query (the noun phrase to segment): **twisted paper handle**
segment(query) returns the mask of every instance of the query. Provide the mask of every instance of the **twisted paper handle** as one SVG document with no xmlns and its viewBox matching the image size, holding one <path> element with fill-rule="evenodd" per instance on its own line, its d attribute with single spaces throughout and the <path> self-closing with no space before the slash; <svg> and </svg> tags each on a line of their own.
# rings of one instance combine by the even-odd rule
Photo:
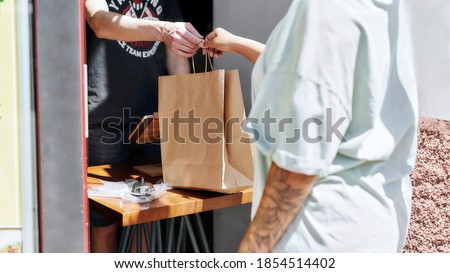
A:
<svg viewBox="0 0 450 273">
<path fill-rule="evenodd" d="M 215 70 L 214 69 L 211 58 L 208 53 L 206 54 L 205 55 L 205 68 L 204 72 L 207 72 L 208 67 L 208 63 L 209 63 L 211 70 Z M 192 59 L 192 65 L 193 73 L 196 73 L 195 65 L 195 61 L 193 60 L 195 60 L 194 56 L 190 59 Z"/>
</svg>

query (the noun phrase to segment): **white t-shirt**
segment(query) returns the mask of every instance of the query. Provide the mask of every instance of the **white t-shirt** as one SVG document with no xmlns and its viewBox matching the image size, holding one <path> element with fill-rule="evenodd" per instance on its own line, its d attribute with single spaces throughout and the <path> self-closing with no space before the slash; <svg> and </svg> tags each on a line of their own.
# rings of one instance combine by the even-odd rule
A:
<svg viewBox="0 0 450 273">
<path fill-rule="evenodd" d="M 255 153 L 255 174 L 252 216 L 254 216 L 261 198 L 268 171 L 272 161 L 282 168 L 290 171 L 319 176 L 301 211 L 290 225 L 273 251 L 280 252 L 401 252 L 406 238 L 411 206 L 411 187 L 409 176 L 415 163 L 417 122 L 418 114 L 415 81 L 410 55 L 410 50 L 404 13 L 398 1 L 386 0 L 294 0 L 288 12 L 272 33 L 262 54 L 255 65 L 252 77 L 252 93 L 254 101 L 250 115 L 257 139 Z"/>
</svg>

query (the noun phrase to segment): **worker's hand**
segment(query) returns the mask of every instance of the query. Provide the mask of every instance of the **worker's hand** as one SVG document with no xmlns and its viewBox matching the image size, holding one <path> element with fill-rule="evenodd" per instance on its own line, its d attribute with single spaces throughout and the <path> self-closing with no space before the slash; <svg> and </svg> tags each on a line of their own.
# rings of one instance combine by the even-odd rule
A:
<svg viewBox="0 0 450 273">
<path fill-rule="evenodd" d="M 236 36 L 226 30 L 222 28 L 217 28 L 210 32 L 206 37 L 202 47 L 203 49 L 203 54 L 207 53 L 212 57 L 217 57 L 221 56 L 225 52 L 233 52 L 233 47 L 232 49 L 233 42 L 236 38 Z"/>
<path fill-rule="evenodd" d="M 189 23 L 179 22 L 168 22 L 164 24 L 162 31 L 162 40 L 165 44 L 175 55 L 187 58 L 192 57 L 197 51 L 203 43 L 203 38 L 201 34 Z"/>
</svg>

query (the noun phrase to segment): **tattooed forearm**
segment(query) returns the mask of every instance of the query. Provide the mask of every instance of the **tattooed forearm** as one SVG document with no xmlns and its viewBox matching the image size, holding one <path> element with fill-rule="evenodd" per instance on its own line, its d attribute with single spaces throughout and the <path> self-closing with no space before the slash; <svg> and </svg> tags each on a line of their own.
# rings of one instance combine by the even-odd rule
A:
<svg viewBox="0 0 450 273">
<path fill-rule="evenodd" d="M 256 214 L 245 235 L 239 249 L 240 252 L 269 252 L 278 241 L 294 218 L 299 212 L 312 187 L 315 177 L 291 172 L 280 168 L 273 163 L 268 174 L 263 196 Z"/>
</svg>

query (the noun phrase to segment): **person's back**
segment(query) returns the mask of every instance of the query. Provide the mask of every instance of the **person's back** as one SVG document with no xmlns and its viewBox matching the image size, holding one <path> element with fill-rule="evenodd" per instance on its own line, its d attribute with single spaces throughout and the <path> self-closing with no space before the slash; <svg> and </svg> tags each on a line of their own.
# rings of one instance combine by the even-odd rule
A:
<svg viewBox="0 0 450 273">
<path fill-rule="evenodd" d="M 398 1 L 385 0 L 345 1 L 313 0 L 296 0 L 292 5 L 288 13 L 273 32 L 263 53 L 256 64 L 253 76 L 253 89 L 255 100 L 250 116 L 261 120 L 269 110 L 273 118 L 292 117 L 294 122 L 284 126 L 283 131 L 278 132 L 276 143 L 265 139 L 259 142 L 260 156 L 268 164 L 258 171 L 255 183 L 263 183 L 271 160 L 291 171 L 319 176 L 304 206 L 275 247 L 273 252 L 340 252 L 358 252 L 401 251 L 406 238 L 411 204 L 411 189 L 409 175 L 414 165 L 416 148 L 417 116 L 416 90 L 407 34 Z M 306 129 L 302 138 L 295 142 L 289 142 L 296 129 Z M 254 194 L 253 216 L 263 192 L 256 190 Z M 305 118 L 312 118 L 306 127 L 296 128 L 305 124 Z M 276 80 L 281 74 L 285 77 L 283 82 Z M 277 131 L 278 124 L 274 124 L 271 132 Z M 260 126 L 260 132 L 268 131 Z"/>
</svg>

